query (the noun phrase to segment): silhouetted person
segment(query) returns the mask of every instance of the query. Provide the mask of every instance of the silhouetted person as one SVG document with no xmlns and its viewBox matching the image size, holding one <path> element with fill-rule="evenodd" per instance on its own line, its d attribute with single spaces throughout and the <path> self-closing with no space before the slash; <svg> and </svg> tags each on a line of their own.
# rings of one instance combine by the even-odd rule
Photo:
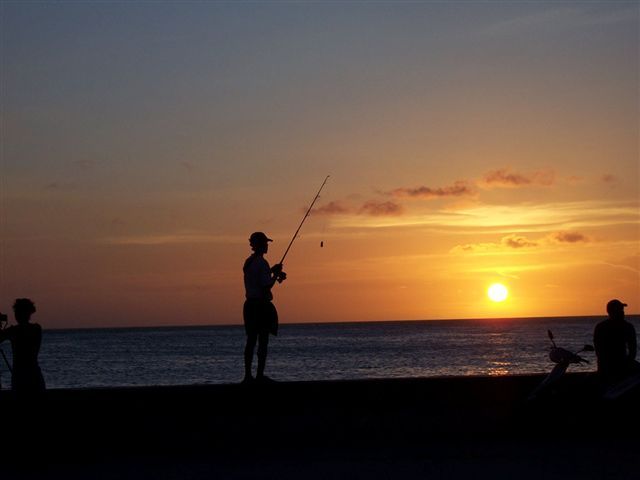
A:
<svg viewBox="0 0 640 480">
<path fill-rule="evenodd" d="M 243 309 L 244 324 L 247 338 L 244 354 L 245 375 L 243 382 L 247 383 L 253 381 L 252 372 L 252 363 L 255 346 L 258 342 L 258 365 L 255 381 L 270 381 L 264 374 L 268 348 L 269 334 L 277 335 L 278 323 L 278 315 L 275 307 L 272 302 L 273 296 L 271 290 L 276 281 L 282 281 L 287 278 L 280 263 L 271 268 L 264 257 L 268 250 L 268 242 L 272 241 L 262 232 L 255 232 L 250 236 L 249 243 L 254 253 L 245 261 L 243 269 L 246 298 Z"/>
<path fill-rule="evenodd" d="M 635 360 L 637 349 L 636 331 L 633 325 L 625 320 L 624 307 L 628 306 L 615 298 L 607 303 L 608 319 L 597 324 L 594 331 L 594 344 L 598 365 L 598 373 L 606 383 L 615 382 L 638 370 L 638 364 Z"/>
<path fill-rule="evenodd" d="M 38 356 L 41 344 L 42 332 L 41 326 L 36 323 L 30 323 L 30 318 L 36 311 L 35 305 L 29 298 L 19 298 L 14 301 L 13 309 L 17 324 L 4 329 L 0 331 L 0 341 L 11 340 L 13 358 L 12 367 L 12 390 L 21 393 L 33 393 L 45 390 L 45 383 L 38 362 Z"/>
</svg>

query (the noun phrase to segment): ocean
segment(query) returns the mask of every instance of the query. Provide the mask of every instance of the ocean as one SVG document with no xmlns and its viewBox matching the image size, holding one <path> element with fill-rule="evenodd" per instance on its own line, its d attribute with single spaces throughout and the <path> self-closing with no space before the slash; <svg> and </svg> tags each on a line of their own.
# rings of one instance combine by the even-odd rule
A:
<svg viewBox="0 0 640 480">
<path fill-rule="evenodd" d="M 501 319 L 313 324 L 281 324 L 278 337 L 271 337 L 266 374 L 278 381 L 298 381 L 375 378 L 520 374 L 547 372 L 553 365 L 548 357 L 549 341 L 546 330 L 553 330 L 557 345 L 575 351 L 592 342 L 593 327 L 604 317 L 566 317 L 558 318 Z M 40 363 L 48 388 L 72 388 L 157 385 L 238 383 L 243 377 L 244 330 L 242 326 L 60 330 L 44 330 Z M 591 364 L 569 367 L 573 371 L 590 371 L 595 369 L 594 353 L 585 353 Z M 6 364 L 0 366 L 0 378 L 5 389 L 10 384 Z M 1 346 L 10 359 L 10 344 Z M 635 325 L 638 317 L 630 319 Z"/>
</svg>

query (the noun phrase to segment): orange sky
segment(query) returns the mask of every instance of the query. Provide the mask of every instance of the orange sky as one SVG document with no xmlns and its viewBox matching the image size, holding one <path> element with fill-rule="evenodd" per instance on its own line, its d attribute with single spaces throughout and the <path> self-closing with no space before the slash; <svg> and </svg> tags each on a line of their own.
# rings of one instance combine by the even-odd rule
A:
<svg viewBox="0 0 640 480">
<path fill-rule="evenodd" d="M 39 321 L 49 327 L 220 324 L 241 324 L 243 259 L 249 254 L 248 235 L 261 229 L 275 240 L 267 259 L 277 261 L 325 175 L 332 177 L 284 265 L 290 278 L 274 291 L 282 322 L 303 322 L 582 315 L 601 315 L 610 297 L 627 301 L 630 312 L 640 312 L 640 238 L 638 78 L 638 4 L 560 2 L 556 4 L 402 4 L 304 5 L 282 4 L 99 5 L 2 3 L 2 101 L 0 310 L 8 311 L 14 298 L 25 295 L 37 301 Z M 496 281 L 506 285 L 511 293 L 504 303 L 489 302 L 485 290 Z"/>
</svg>

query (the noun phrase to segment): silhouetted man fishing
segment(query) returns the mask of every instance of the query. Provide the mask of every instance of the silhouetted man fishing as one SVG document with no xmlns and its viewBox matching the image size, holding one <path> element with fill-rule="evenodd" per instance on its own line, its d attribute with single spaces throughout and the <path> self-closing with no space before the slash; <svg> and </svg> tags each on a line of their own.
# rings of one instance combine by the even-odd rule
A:
<svg viewBox="0 0 640 480">
<path fill-rule="evenodd" d="M 244 322 L 247 338 L 244 354 L 245 374 L 243 383 L 253 382 L 252 367 L 253 353 L 257 342 L 258 346 L 258 366 L 255 381 L 262 382 L 272 381 L 264 375 L 268 346 L 269 334 L 277 335 L 278 325 L 278 314 L 272 302 L 273 297 L 271 290 L 276 282 L 281 282 L 286 279 L 286 275 L 282 270 L 284 261 L 312 209 L 329 178 L 327 175 L 307 210 L 286 249 L 279 263 L 270 268 L 264 256 L 268 251 L 268 242 L 272 241 L 262 232 L 254 232 L 248 240 L 254 253 L 246 260 L 243 268 L 246 297 L 243 310 Z"/>
<path fill-rule="evenodd" d="M 17 298 L 14 303 L 13 308 L 17 325 L 0 330 L 0 343 L 6 340 L 10 340 L 12 346 L 13 360 L 13 365 L 11 369 L 12 377 L 12 390 L 21 393 L 33 393 L 45 390 L 45 383 L 38 362 L 38 356 L 41 344 L 42 329 L 38 323 L 30 323 L 30 318 L 36 311 L 35 304 L 28 298 Z"/>
<path fill-rule="evenodd" d="M 637 350 L 636 332 L 633 325 L 625 320 L 624 308 L 628 305 L 615 298 L 607 303 L 606 307 L 609 318 L 597 324 L 594 331 L 594 345 L 597 357 L 598 367 L 598 373 L 606 383 L 615 382 L 634 372 L 638 371 L 640 365 L 635 361 Z"/>
<path fill-rule="evenodd" d="M 272 302 L 273 296 L 271 290 L 276 282 L 281 282 L 286 279 L 286 275 L 282 270 L 282 262 L 270 267 L 264 256 L 268 251 L 268 242 L 272 241 L 262 232 L 254 232 L 250 237 L 249 242 L 254 253 L 245 261 L 243 269 L 246 298 L 243 309 L 244 324 L 247 338 L 244 354 L 245 375 L 242 383 L 248 383 L 254 381 L 252 374 L 252 362 L 255 347 L 258 343 L 258 363 L 255 381 L 260 382 L 267 382 L 271 380 L 264 375 L 266 363 L 268 344 L 270 334 L 277 335 L 278 325 L 278 313 Z"/>
</svg>

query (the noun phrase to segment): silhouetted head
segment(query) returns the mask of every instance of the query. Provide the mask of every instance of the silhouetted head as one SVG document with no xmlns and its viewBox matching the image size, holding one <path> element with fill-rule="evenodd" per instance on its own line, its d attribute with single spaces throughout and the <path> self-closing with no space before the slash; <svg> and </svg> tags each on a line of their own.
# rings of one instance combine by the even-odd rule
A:
<svg viewBox="0 0 640 480">
<path fill-rule="evenodd" d="M 613 299 L 608 302 L 606 307 L 608 315 L 612 319 L 624 319 L 625 314 L 623 309 L 628 305 L 617 299 Z"/>
<path fill-rule="evenodd" d="M 26 298 L 19 298 L 15 300 L 13 307 L 15 317 L 17 322 L 21 324 L 29 322 L 31 315 L 36 312 L 36 308 L 34 303 L 30 299 Z"/>
<path fill-rule="evenodd" d="M 249 242 L 251 247 L 253 251 L 259 254 L 262 253 L 266 253 L 268 250 L 268 242 L 272 242 L 272 239 L 268 238 L 265 233 L 261 232 L 255 232 L 250 235 Z"/>
</svg>

